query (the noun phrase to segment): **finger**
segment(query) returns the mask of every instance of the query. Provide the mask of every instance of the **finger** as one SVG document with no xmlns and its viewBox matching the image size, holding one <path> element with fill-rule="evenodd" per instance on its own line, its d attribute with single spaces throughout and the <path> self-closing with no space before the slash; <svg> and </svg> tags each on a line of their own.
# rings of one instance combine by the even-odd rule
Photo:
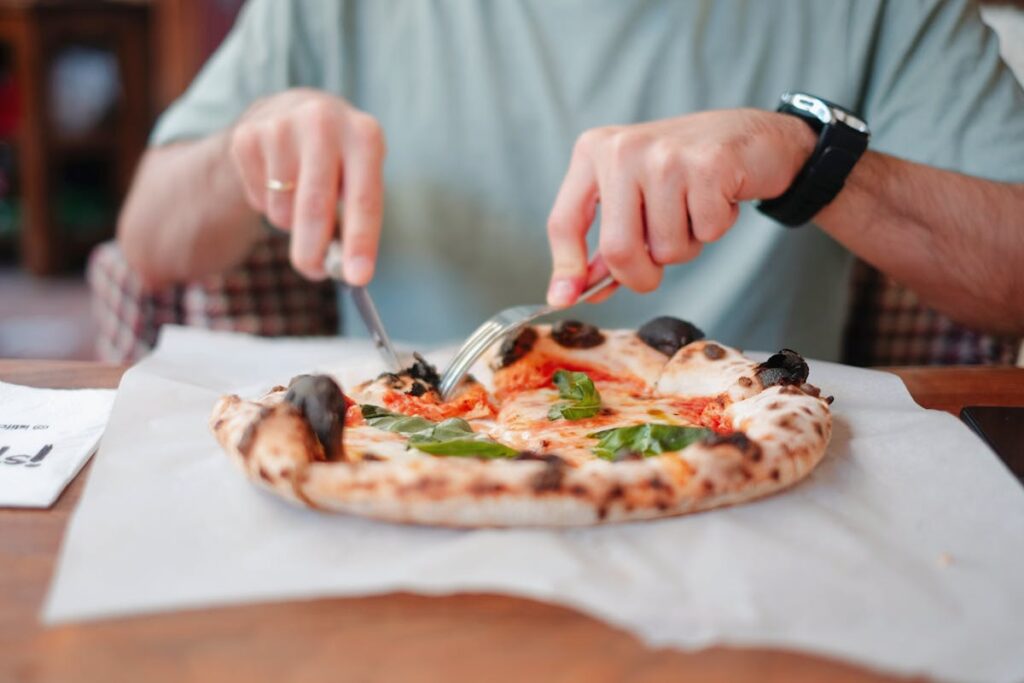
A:
<svg viewBox="0 0 1024 683">
<path fill-rule="evenodd" d="M 600 178 L 601 221 L 599 245 L 601 256 L 614 277 L 619 283 L 639 292 L 651 292 L 660 283 L 662 268 L 653 262 L 646 248 L 643 220 L 643 211 L 640 188 L 632 177 L 619 173 L 607 173 Z"/>
<path fill-rule="evenodd" d="M 293 232 L 290 244 L 291 261 L 300 272 L 313 279 L 321 279 L 325 276 L 323 262 L 328 244 L 335 236 L 337 222 L 336 209 L 340 187 L 341 160 L 337 145 L 328 135 L 305 135 L 301 143 L 300 163 L 294 201 Z"/>
<path fill-rule="evenodd" d="M 274 180 L 295 185 L 298 171 L 298 156 L 290 126 L 281 122 L 273 122 L 265 125 L 261 137 L 261 149 L 265 160 L 266 182 Z M 268 219 L 274 225 L 287 230 L 291 228 L 294 199 L 294 190 L 272 190 L 265 187 L 265 212 Z"/>
<path fill-rule="evenodd" d="M 580 151 L 575 151 L 558 193 L 548 220 L 548 238 L 552 256 L 553 270 L 547 296 L 549 305 L 561 307 L 572 305 L 586 286 L 587 254 L 586 235 L 594 219 L 597 201 L 597 183 L 591 159 Z"/>
<path fill-rule="evenodd" d="M 659 265 L 666 265 L 685 262 L 695 257 L 700 252 L 700 245 L 692 237 L 687 210 L 685 189 L 675 182 L 671 184 L 650 182 L 644 188 L 644 213 L 648 250 L 652 260 Z"/>
<path fill-rule="evenodd" d="M 232 136 L 230 151 L 234 164 L 239 176 L 244 193 L 249 204 L 261 214 L 265 214 L 265 185 L 264 160 L 258 139 L 251 133 L 244 131 L 236 131 Z"/>
<path fill-rule="evenodd" d="M 358 115 L 346 129 L 342 142 L 344 162 L 343 197 L 344 201 L 344 213 L 342 243 L 343 271 L 347 282 L 356 286 L 364 286 L 372 279 L 378 249 L 382 217 L 383 189 L 382 167 L 385 153 L 384 138 L 377 121 L 366 115 Z"/>
<path fill-rule="evenodd" d="M 587 285 L 587 289 L 611 273 L 599 254 L 591 263 L 588 268 Z M 587 299 L 587 303 L 595 304 L 600 303 L 610 298 L 619 287 L 618 283 L 613 281 L 611 284 L 603 288 L 591 297 Z"/>
<path fill-rule="evenodd" d="M 696 187 L 691 188 L 687 196 L 692 231 L 695 239 L 702 243 L 709 243 L 720 239 L 735 222 L 738 215 L 739 205 L 729 201 L 719 190 L 716 186 L 709 186 L 704 188 Z"/>
</svg>

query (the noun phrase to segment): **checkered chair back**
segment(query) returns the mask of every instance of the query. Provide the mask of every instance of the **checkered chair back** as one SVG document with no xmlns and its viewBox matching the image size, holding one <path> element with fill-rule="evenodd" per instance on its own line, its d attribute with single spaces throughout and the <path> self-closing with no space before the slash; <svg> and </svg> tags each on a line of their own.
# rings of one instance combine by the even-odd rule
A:
<svg viewBox="0 0 1024 683">
<path fill-rule="evenodd" d="M 155 346 L 161 325 L 174 324 L 243 332 L 264 336 L 312 336 L 337 334 L 338 326 L 335 286 L 330 282 L 311 282 L 301 277 L 289 264 L 287 234 L 270 234 L 256 245 L 245 262 L 227 273 L 208 277 L 194 283 L 148 292 L 125 260 L 119 246 L 114 242 L 103 243 L 92 252 L 87 269 L 87 279 L 91 289 L 94 315 L 98 322 L 97 356 L 103 361 L 126 364 L 139 359 Z"/>
<path fill-rule="evenodd" d="M 852 298 L 844 342 L 844 363 L 863 366 L 982 364 L 1012 364 L 1017 360 L 1021 339 L 990 336 L 976 332 L 961 326 L 922 304 L 914 293 L 866 264 L 859 261 L 855 264 L 851 281 Z"/>
</svg>

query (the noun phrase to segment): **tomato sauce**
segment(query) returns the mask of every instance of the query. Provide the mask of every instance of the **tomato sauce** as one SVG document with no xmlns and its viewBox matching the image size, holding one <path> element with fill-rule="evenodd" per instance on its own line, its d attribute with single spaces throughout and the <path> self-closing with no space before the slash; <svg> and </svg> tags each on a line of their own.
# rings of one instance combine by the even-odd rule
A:
<svg viewBox="0 0 1024 683">
<path fill-rule="evenodd" d="M 524 359 L 495 374 L 495 392 L 498 399 L 503 399 L 508 395 L 513 393 L 552 386 L 553 375 L 559 370 L 586 373 L 594 383 L 610 383 L 631 385 L 639 388 L 644 385 L 637 378 L 613 374 L 605 370 L 582 364 L 542 356 Z"/>
<path fill-rule="evenodd" d="M 486 391 L 482 385 L 474 385 L 462 391 L 452 400 L 442 403 L 435 393 L 428 393 L 418 397 L 398 392 L 389 392 L 384 398 L 385 407 L 389 410 L 406 415 L 420 416 L 432 421 L 440 421 L 451 417 L 474 418 L 493 418 L 496 414 L 496 410 L 489 400 Z"/>
</svg>

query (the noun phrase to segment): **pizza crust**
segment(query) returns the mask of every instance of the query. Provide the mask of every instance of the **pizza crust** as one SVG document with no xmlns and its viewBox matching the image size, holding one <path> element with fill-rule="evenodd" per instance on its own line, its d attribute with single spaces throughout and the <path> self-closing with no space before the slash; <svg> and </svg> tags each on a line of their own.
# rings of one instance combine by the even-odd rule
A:
<svg viewBox="0 0 1024 683">
<path fill-rule="evenodd" d="M 561 355 L 585 365 L 602 363 L 650 388 L 676 396 L 714 395 L 721 405 L 721 426 L 734 435 L 693 444 L 679 452 L 617 463 L 566 452 L 565 457 L 545 460 L 495 460 L 432 456 L 406 448 L 403 436 L 364 425 L 347 426 L 344 432 L 345 461 L 327 462 L 322 448 L 300 412 L 284 400 L 283 386 L 252 402 L 226 396 L 215 406 L 210 425 L 222 447 L 254 483 L 294 503 L 328 511 L 354 514 L 397 522 L 465 527 L 506 526 L 577 526 L 665 517 L 750 501 L 787 488 L 806 476 L 823 457 L 832 431 L 828 402 L 809 387 L 760 385 L 757 365 L 732 349 L 714 342 L 696 341 L 680 349 L 671 359 L 649 348 L 645 352 L 628 338 L 629 331 L 605 332 L 616 348 L 630 351 L 613 362 L 602 361 L 597 349 L 568 351 L 545 344 L 543 334 L 531 354 Z M 480 421 L 480 428 L 500 438 L 503 427 L 500 415 L 496 421 Z M 376 395 L 369 385 L 363 385 L 369 395 Z"/>
</svg>

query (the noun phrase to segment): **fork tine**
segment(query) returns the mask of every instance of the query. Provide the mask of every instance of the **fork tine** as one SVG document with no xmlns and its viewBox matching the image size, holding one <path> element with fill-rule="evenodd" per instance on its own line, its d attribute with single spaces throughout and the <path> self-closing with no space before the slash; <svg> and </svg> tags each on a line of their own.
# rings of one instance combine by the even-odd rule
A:
<svg viewBox="0 0 1024 683">
<path fill-rule="evenodd" d="M 523 305 L 503 309 L 480 325 L 466 340 L 449 363 L 444 372 L 439 387 L 442 399 L 447 399 L 456 385 L 481 355 L 500 338 L 512 333 L 534 320 L 555 311 L 552 307 L 541 305 Z M 580 300 L 585 301 L 614 282 L 612 275 L 607 275 L 580 295 Z"/>
<path fill-rule="evenodd" d="M 542 307 L 523 306 L 505 310 L 483 323 L 464 343 L 445 369 L 440 386 L 442 398 L 447 398 L 458 382 L 482 354 L 501 338 L 515 331 L 537 317 Z M 507 317 L 513 318 L 510 322 L 502 323 L 496 319 Z"/>
</svg>

